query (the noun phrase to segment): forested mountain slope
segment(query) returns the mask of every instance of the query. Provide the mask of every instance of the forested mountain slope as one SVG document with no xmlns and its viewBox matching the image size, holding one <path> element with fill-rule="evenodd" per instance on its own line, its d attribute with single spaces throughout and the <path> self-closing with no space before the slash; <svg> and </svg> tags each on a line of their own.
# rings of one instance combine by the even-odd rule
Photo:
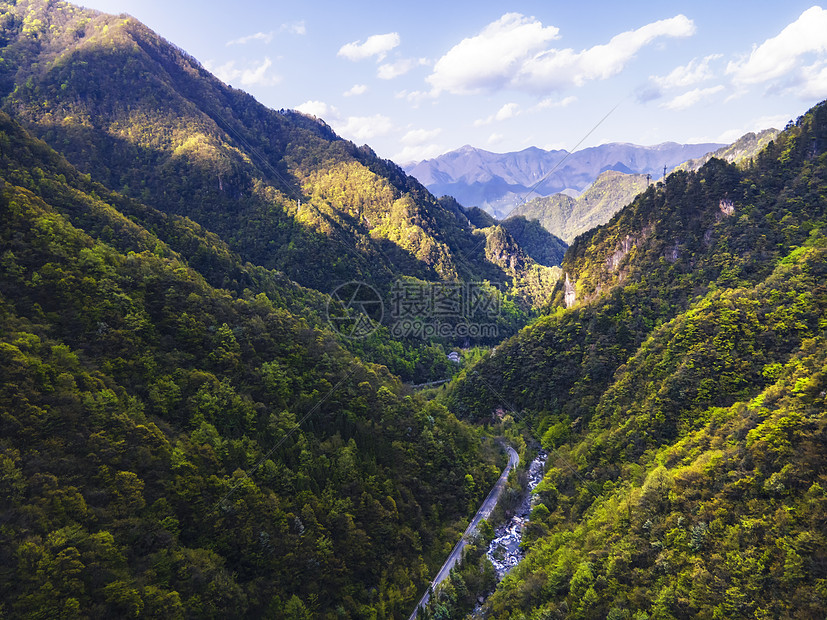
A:
<svg viewBox="0 0 827 620">
<path fill-rule="evenodd" d="M 577 238 L 568 250 L 562 266 L 566 276 L 558 285 L 552 311 L 498 348 L 490 363 L 480 366 L 478 374 L 490 381 L 517 405 L 556 411 L 580 410 L 585 392 L 601 393 L 619 365 L 633 353 L 656 326 L 677 316 L 710 290 L 758 284 L 772 272 L 776 262 L 809 238 L 827 219 L 825 208 L 823 146 L 827 140 L 827 106 L 821 103 L 761 152 L 754 165 L 743 170 L 719 160 L 711 160 L 696 173 L 678 172 L 649 189 L 605 225 Z M 530 345 L 537 353 L 527 358 L 515 355 Z M 510 367 L 512 372 L 505 383 L 500 376 Z M 544 372 L 550 372 L 549 381 L 538 381 Z M 526 381 L 525 373 L 542 373 Z M 468 394 L 484 395 L 474 387 Z M 574 307 L 575 312 L 563 312 L 566 306 Z"/>
<path fill-rule="evenodd" d="M 217 239 L 190 222 L 121 197 L 89 179 L 3 114 L 0 123 L 0 488 L 3 517 L 0 534 L 0 615 L 11 617 L 352 617 L 405 615 L 474 504 L 496 478 L 499 450 L 480 441 L 478 433 L 440 407 L 407 394 L 385 367 L 364 363 L 345 350 L 314 316 L 315 293 L 281 282 L 275 274 L 242 263 Z M 133 220 L 151 221 L 158 234 Z"/>
<path fill-rule="evenodd" d="M 486 606 L 494 618 L 585 617 L 638 618 L 745 617 L 822 617 L 827 604 L 827 496 L 825 406 L 825 330 L 827 326 L 827 237 L 827 104 L 818 105 L 783 132 L 744 169 L 713 158 L 696 173 L 677 172 L 648 190 L 605 225 L 575 240 L 562 263 L 566 275 L 550 313 L 502 345 L 455 386 L 452 408 L 463 416 L 489 417 L 496 408 L 514 409 L 534 436 L 553 452 L 550 469 L 539 489 L 542 504 L 532 517 L 528 558 L 502 585 Z"/>
<path fill-rule="evenodd" d="M 523 217 L 529 220 L 536 220 L 548 231 L 569 243 L 578 235 L 606 222 L 618 211 L 633 200 L 635 196 L 647 188 L 650 180 L 645 174 L 631 174 L 615 171 L 605 171 L 576 198 L 561 193 L 535 198 L 515 208 L 509 217 Z"/>
<path fill-rule="evenodd" d="M 503 221 L 501 225 L 512 234 L 515 240 L 527 254 L 540 264 L 550 266 L 555 266 L 561 263 L 568 245 L 560 238 L 551 233 L 538 221 L 521 216 L 513 216 Z"/>
<path fill-rule="evenodd" d="M 779 130 L 771 128 L 756 133 L 752 132 L 746 134 L 731 144 L 720 148 L 699 158 L 689 160 L 679 165 L 676 169 L 683 170 L 697 170 L 713 157 L 733 163 L 739 163 L 744 162 L 748 164 L 758 153 L 766 147 L 768 143 L 777 137 Z"/>
<path fill-rule="evenodd" d="M 282 271 L 299 283 L 329 292 L 332 283 L 363 279 L 381 286 L 402 274 L 428 280 L 459 278 L 510 283 L 511 278 L 485 259 L 484 245 L 460 210 L 445 209 L 424 187 L 391 162 L 379 159 L 370 149 L 342 140 L 321 121 L 290 111 L 271 111 L 245 93 L 225 86 L 192 58 L 129 16 L 117 17 L 45 0 L 1 3 L 0 44 L 0 95 L 5 109 L 62 154 L 80 170 L 106 186 L 169 213 L 186 215 L 220 237 L 249 262 Z"/>
<path fill-rule="evenodd" d="M 551 453 L 527 535 L 528 557 L 487 601 L 481 613 L 498 618 L 823 617 L 827 604 L 827 437 L 824 417 L 827 389 L 827 103 L 817 106 L 778 136 L 747 166 L 715 159 L 650 186 L 606 224 L 576 238 L 559 267 L 550 267 L 563 247 L 520 218 L 501 224 L 446 197 L 438 200 L 394 164 L 339 138 L 322 122 L 294 112 L 269 110 L 208 74 L 199 63 L 137 22 L 46 0 L 0 3 L 0 329 L 0 617 L 147 617 L 398 618 L 406 616 L 494 480 L 505 458 L 479 422 L 521 427 Z M 512 327 L 532 306 L 546 303 L 544 315 L 459 376 L 442 401 L 429 401 L 401 383 L 447 363 L 441 347 L 403 345 L 380 328 L 369 340 L 344 342 L 326 323 L 326 294 L 337 283 L 359 278 L 385 290 L 395 281 L 488 282 L 505 289 L 498 321 Z"/>
</svg>

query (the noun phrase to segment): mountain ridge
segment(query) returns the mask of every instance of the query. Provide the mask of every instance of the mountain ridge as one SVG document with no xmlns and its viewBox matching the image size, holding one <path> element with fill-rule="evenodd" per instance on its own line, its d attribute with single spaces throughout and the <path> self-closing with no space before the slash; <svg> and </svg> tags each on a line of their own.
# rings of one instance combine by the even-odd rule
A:
<svg viewBox="0 0 827 620">
<path fill-rule="evenodd" d="M 737 164 L 746 163 L 757 155 L 766 146 L 779 135 L 780 131 L 774 128 L 769 128 L 756 132 L 748 132 L 731 144 L 709 153 L 700 158 L 689 160 L 680 165 L 676 169 L 691 170 L 696 170 L 713 157 Z"/>
<path fill-rule="evenodd" d="M 170 213 L 185 215 L 221 236 L 248 261 L 283 272 L 301 284 L 329 293 L 334 284 L 360 278 L 384 288 L 402 273 L 428 281 L 460 278 L 505 283 L 513 278 L 487 260 L 470 224 L 459 211 L 447 211 L 422 185 L 390 161 L 380 159 L 368 146 L 359 147 L 337 136 L 325 123 L 293 111 L 268 109 L 243 92 L 224 85 L 193 58 L 133 19 L 83 11 L 66 4 L 33 1 L 9 4 L 0 34 L 5 42 L 0 81 L 6 88 L 1 106 L 62 153 L 78 168 L 107 186 Z"/>
<path fill-rule="evenodd" d="M 417 178 L 434 193 L 452 195 L 466 207 L 478 206 L 501 218 L 509 213 L 512 205 L 531 192 L 544 196 L 570 189 L 582 191 L 602 172 L 609 170 L 649 174 L 658 179 L 662 174 L 664 164 L 670 169 L 687 160 L 714 150 L 724 145 L 713 143 L 686 145 L 670 142 L 647 147 L 626 143 L 614 143 L 582 149 L 573 153 L 563 150 L 544 150 L 537 147 L 501 154 L 467 146 L 431 159 L 404 166 L 405 170 Z M 534 189 L 534 185 L 553 170 L 550 176 Z"/>
</svg>

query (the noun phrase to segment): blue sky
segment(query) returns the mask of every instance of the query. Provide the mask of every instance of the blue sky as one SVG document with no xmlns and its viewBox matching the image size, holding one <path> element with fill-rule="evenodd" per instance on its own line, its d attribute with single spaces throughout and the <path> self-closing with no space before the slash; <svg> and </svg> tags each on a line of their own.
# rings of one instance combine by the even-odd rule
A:
<svg viewBox="0 0 827 620">
<path fill-rule="evenodd" d="M 249 92 L 270 108 L 296 108 L 320 117 L 344 137 L 372 147 L 380 155 L 401 163 L 432 157 L 467 144 L 499 153 L 531 147 L 575 149 L 613 141 L 652 144 L 664 142 L 732 141 L 745 132 L 784 124 L 827 97 L 827 11 L 811 2 L 698 1 L 694 2 L 559 2 L 422 1 L 405 3 L 373 2 L 268 2 L 248 0 L 191 3 L 181 0 L 87 0 L 80 4 L 108 12 L 131 14 L 198 59 L 225 82 Z"/>
</svg>

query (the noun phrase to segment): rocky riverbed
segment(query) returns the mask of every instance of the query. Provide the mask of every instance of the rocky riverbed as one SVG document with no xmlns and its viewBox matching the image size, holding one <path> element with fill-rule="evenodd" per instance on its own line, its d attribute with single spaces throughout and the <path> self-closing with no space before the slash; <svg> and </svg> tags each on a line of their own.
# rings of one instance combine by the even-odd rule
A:
<svg viewBox="0 0 827 620">
<path fill-rule="evenodd" d="M 513 516 L 496 530 L 496 537 L 490 544 L 487 552 L 487 556 L 495 568 L 498 579 L 502 579 L 506 573 L 522 559 L 524 555 L 520 547 L 523 529 L 528 522 L 530 513 L 533 507 L 535 497 L 531 492 L 543 478 L 547 456 L 542 450 L 531 463 L 528 469 L 528 481 L 525 497 Z"/>
</svg>

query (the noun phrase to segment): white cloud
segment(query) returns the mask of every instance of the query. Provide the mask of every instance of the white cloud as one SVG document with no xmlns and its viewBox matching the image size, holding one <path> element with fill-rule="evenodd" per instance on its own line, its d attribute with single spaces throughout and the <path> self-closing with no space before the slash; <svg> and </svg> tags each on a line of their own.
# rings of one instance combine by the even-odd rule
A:
<svg viewBox="0 0 827 620">
<path fill-rule="evenodd" d="M 724 89 L 724 85 L 718 85 L 707 88 L 697 88 L 676 96 L 661 106 L 671 110 L 683 110 L 693 106 L 711 97 Z"/>
<path fill-rule="evenodd" d="M 652 79 L 663 88 L 678 88 L 692 86 L 707 80 L 713 78 L 714 74 L 709 66 L 711 62 L 722 57 L 722 54 L 713 54 L 700 59 L 696 58 L 691 60 L 688 64 L 679 66 L 672 70 L 668 75 L 660 77 L 652 75 Z"/>
<path fill-rule="evenodd" d="M 494 114 L 484 119 L 479 119 L 474 122 L 474 126 L 478 127 L 490 124 L 496 121 L 501 121 L 509 119 L 519 115 L 520 113 L 519 104 L 515 103 L 506 103 Z"/>
<path fill-rule="evenodd" d="M 420 129 L 408 131 L 401 139 L 401 143 L 408 145 L 421 145 L 427 142 L 432 142 L 443 130 L 439 128 L 430 130 Z"/>
<path fill-rule="evenodd" d="M 432 99 L 436 97 L 436 93 L 433 91 L 412 91 L 402 90 L 395 93 L 395 98 L 400 99 L 404 99 L 413 104 L 413 107 L 418 107 L 421 102 L 430 98 Z"/>
<path fill-rule="evenodd" d="M 372 116 L 351 116 L 344 119 L 339 109 L 322 101 L 314 100 L 309 100 L 294 108 L 297 110 L 324 120 L 329 123 L 338 134 L 345 138 L 353 140 L 367 140 L 390 133 L 394 128 L 391 119 L 381 114 L 376 114 Z"/>
<path fill-rule="evenodd" d="M 306 26 L 304 20 L 300 20 L 300 21 L 282 25 L 280 30 L 290 32 L 291 34 L 302 35 L 306 35 Z"/>
<path fill-rule="evenodd" d="M 251 42 L 260 41 L 265 44 L 269 44 L 275 36 L 276 32 L 272 30 L 268 32 L 259 32 L 226 42 L 226 46 L 239 45 L 244 45 Z M 306 27 L 303 20 L 296 22 L 282 24 L 279 28 L 279 32 L 288 32 L 292 34 L 301 35 L 306 34 Z"/>
<path fill-rule="evenodd" d="M 500 121 L 508 119 L 513 117 L 519 115 L 520 111 L 519 109 L 519 105 L 515 103 L 507 103 L 501 107 L 495 115 L 495 120 Z"/>
<path fill-rule="evenodd" d="M 540 101 L 533 109 L 536 110 L 540 110 L 550 108 L 562 108 L 570 105 L 578 100 L 576 96 L 568 96 L 562 99 L 552 98 L 546 98 Z"/>
<path fill-rule="evenodd" d="M 746 96 L 749 92 L 747 88 L 741 87 L 732 87 L 736 89 L 724 99 L 724 104 L 731 102 Z"/>
<path fill-rule="evenodd" d="M 417 66 L 428 64 L 426 59 L 411 59 L 402 59 L 395 62 L 383 64 L 378 67 L 377 76 L 381 79 L 389 80 L 404 75 Z"/>
<path fill-rule="evenodd" d="M 388 34 L 373 35 L 367 38 L 365 42 L 355 41 L 344 45 L 338 50 L 338 55 L 353 61 L 363 60 L 372 56 L 377 56 L 378 60 L 382 60 L 390 50 L 396 47 L 400 44 L 400 38 L 398 32 L 386 33 Z"/>
<path fill-rule="evenodd" d="M 756 132 L 770 128 L 783 129 L 791 119 L 788 115 L 780 114 L 782 115 L 767 115 L 755 118 L 746 124 L 738 128 L 730 129 L 723 132 L 713 139 L 706 139 L 690 140 L 696 142 L 709 142 L 707 141 L 730 143 L 736 140 L 747 133 L 752 132 Z"/>
<path fill-rule="evenodd" d="M 229 61 L 219 66 L 215 66 L 209 61 L 205 62 L 205 67 L 225 83 L 230 84 L 234 83 L 249 86 L 255 85 L 260 86 L 273 86 L 281 81 L 281 76 L 269 74 L 269 70 L 273 63 L 269 57 L 265 57 L 259 65 L 253 65 L 243 69 L 236 66 L 236 61 Z"/>
<path fill-rule="evenodd" d="M 714 139 L 691 139 L 690 142 L 700 143 L 709 142 L 713 142 L 730 144 L 748 132 L 744 131 L 741 129 L 731 129 L 723 132 Z"/>
<path fill-rule="evenodd" d="M 368 89 L 367 85 L 361 84 L 357 84 L 353 86 L 348 90 L 344 92 L 342 96 L 348 97 L 353 96 L 357 96 L 365 93 Z"/>
<path fill-rule="evenodd" d="M 362 117 L 352 116 L 347 118 L 345 122 L 334 125 L 336 132 L 346 138 L 353 140 L 367 140 L 390 133 L 394 128 L 391 119 L 381 114 L 374 114 L 376 115 Z"/>
<path fill-rule="evenodd" d="M 297 110 L 305 114 L 309 114 L 318 118 L 327 119 L 335 119 L 339 117 L 339 113 L 338 109 L 324 102 L 316 100 L 309 100 L 294 108 Z"/>
<path fill-rule="evenodd" d="M 269 85 L 279 82 L 280 78 L 276 76 L 271 77 L 267 76 L 267 71 L 272 65 L 270 58 L 265 58 L 261 64 L 257 67 L 243 70 L 241 76 L 241 83 L 244 85 Z"/>
<path fill-rule="evenodd" d="M 438 60 L 428 80 L 435 90 L 461 94 L 466 94 L 510 88 L 532 92 L 545 91 L 574 85 L 579 86 L 590 80 L 607 78 L 620 72 L 641 48 L 662 37 L 686 37 L 695 33 L 694 22 L 682 15 L 650 23 L 636 30 L 619 33 L 607 43 L 578 52 L 571 49 L 551 49 L 548 44 L 558 37 L 559 29 L 552 26 L 546 27 L 533 17 L 529 18 L 517 13 L 508 13 L 489 25 L 478 35 L 463 40 Z"/>
<path fill-rule="evenodd" d="M 339 109 L 322 101 L 314 100 L 309 100 L 294 108 L 301 112 L 325 120 L 338 134 L 347 139 L 364 141 L 391 133 L 395 128 L 390 118 L 380 114 L 376 114 L 372 116 L 351 116 L 344 119 Z"/>
<path fill-rule="evenodd" d="M 788 123 L 792 120 L 790 116 L 785 114 L 778 114 L 776 115 L 768 115 L 762 116 L 754 120 L 750 131 L 759 131 L 764 129 L 773 128 L 783 130 Z"/>
<path fill-rule="evenodd" d="M 391 157 L 392 160 L 401 164 L 406 164 L 410 162 L 416 162 L 436 157 L 444 153 L 448 150 L 446 146 L 439 144 L 425 144 L 421 145 L 407 145 L 400 151 Z"/>
<path fill-rule="evenodd" d="M 492 133 L 487 140 L 488 145 L 495 145 L 501 143 L 504 137 L 502 134 L 496 133 Z"/>
<path fill-rule="evenodd" d="M 756 84 L 788 76 L 799 71 L 806 55 L 813 53 L 824 54 L 827 50 L 827 12 L 816 5 L 802 13 L 798 19 L 784 28 L 776 37 L 768 39 L 753 49 L 749 56 L 739 61 L 729 62 L 726 73 L 732 74 L 735 82 L 739 84 Z"/>
<path fill-rule="evenodd" d="M 470 93 L 506 87 L 526 61 L 546 48 L 548 42 L 558 37 L 559 29 L 553 26 L 545 27 L 538 20 L 515 13 L 507 13 L 498 20 L 490 24 L 478 35 L 461 41 L 438 60 L 428 81 L 434 88 L 455 93 Z"/>
<path fill-rule="evenodd" d="M 579 54 L 579 74 L 575 76 L 575 83 L 579 84 L 589 79 L 605 79 L 620 72 L 628 61 L 632 59 L 640 49 L 661 37 L 688 37 L 695 33 L 694 23 L 684 15 L 680 14 L 672 18 L 661 20 L 647 24 L 635 30 L 621 33 L 612 38 L 608 44 L 595 46 Z"/>
<path fill-rule="evenodd" d="M 820 99 L 827 98 L 827 61 L 823 61 L 801 69 L 804 83 L 803 88 L 800 92 L 800 96 L 807 98 Z"/>
<path fill-rule="evenodd" d="M 250 35 L 244 36 L 234 40 L 229 41 L 225 44 L 228 46 L 237 45 L 243 45 L 255 41 L 260 41 L 266 44 L 271 42 L 275 35 L 276 34 L 272 31 L 266 33 L 262 32 L 258 32 Z"/>
</svg>

